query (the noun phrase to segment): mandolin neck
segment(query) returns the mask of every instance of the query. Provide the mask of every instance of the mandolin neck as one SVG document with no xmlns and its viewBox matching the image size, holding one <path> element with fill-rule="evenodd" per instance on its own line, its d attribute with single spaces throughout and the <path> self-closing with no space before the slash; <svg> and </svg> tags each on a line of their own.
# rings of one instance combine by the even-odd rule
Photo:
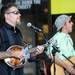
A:
<svg viewBox="0 0 75 75">
<path fill-rule="evenodd" d="M 33 47 L 35 48 L 29 48 L 29 52 L 32 53 L 36 53 L 37 51 L 37 47 Z M 43 46 L 45 48 L 46 47 L 50 44 L 47 43 L 40 46 Z"/>
</svg>

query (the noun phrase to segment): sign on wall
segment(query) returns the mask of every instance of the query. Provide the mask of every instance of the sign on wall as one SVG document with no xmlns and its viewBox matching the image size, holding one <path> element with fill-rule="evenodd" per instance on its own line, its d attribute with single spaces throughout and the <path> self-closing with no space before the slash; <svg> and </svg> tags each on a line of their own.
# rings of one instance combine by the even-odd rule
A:
<svg viewBox="0 0 75 75">
<path fill-rule="evenodd" d="M 34 4 L 41 4 L 41 0 L 16 0 L 16 3 L 20 10 L 21 9 L 30 9 L 33 3 Z"/>
</svg>

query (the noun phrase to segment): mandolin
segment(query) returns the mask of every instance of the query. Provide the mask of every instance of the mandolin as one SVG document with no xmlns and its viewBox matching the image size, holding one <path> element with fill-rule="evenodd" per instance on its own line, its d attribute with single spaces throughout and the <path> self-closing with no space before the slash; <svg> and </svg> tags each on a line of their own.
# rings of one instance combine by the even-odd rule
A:
<svg viewBox="0 0 75 75">
<path fill-rule="evenodd" d="M 12 45 L 14 46 L 10 46 L 7 50 L 7 51 L 11 51 L 16 53 L 19 52 L 23 51 L 24 52 L 24 56 L 23 54 L 24 58 L 23 59 L 19 59 L 14 57 L 9 58 L 11 57 L 7 58 L 4 59 L 4 60 L 7 65 L 11 67 L 17 69 L 15 68 L 20 68 L 24 66 L 24 64 L 28 62 L 28 60 L 30 57 L 30 53 L 34 54 L 32 55 L 34 56 L 38 54 L 39 54 L 37 50 L 38 48 L 37 47 L 31 48 L 18 45 Z M 50 44 L 48 43 L 44 44 L 41 46 L 46 47 Z"/>
</svg>

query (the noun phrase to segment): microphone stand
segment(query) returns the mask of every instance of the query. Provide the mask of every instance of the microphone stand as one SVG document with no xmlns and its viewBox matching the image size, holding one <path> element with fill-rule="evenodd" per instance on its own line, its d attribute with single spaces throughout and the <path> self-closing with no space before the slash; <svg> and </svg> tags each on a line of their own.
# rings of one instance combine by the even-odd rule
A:
<svg viewBox="0 0 75 75">
<path fill-rule="evenodd" d="M 55 56 L 58 51 L 59 54 L 60 50 L 59 52 L 58 47 L 57 48 L 55 44 L 51 47 L 53 47 L 52 54 L 53 54 L 53 58 L 54 68 L 53 66 L 54 70 L 54 75 L 56 75 L 56 71 L 55 62 Z M 45 42 L 48 42 L 49 45 L 51 43 L 47 41 L 49 40 L 47 39 L 46 38 L 46 37 L 42 31 L 44 38 Z M 49 59 L 50 60 L 51 59 L 47 58 L 50 63 Z M 51 61 L 51 63 L 52 63 L 52 62 Z"/>
<path fill-rule="evenodd" d="M 52 51 L 53 57 L 54 69 L 54 75 L 56 74 L 56 70 L 55 63 L 55 56 L 56 52 L 60 52 L 56 46 L 53 46 L 53 50 Z"/>
<path fill-rule="evenodd" d="M 53 58 L 54 68 L 53 66 L 54 70 L 54 75 L 56 75 L 56 71 L 55 62 L 55 56 L 58 51 L 59 54 L 60 50 L 58 50 L 58 46 L 57 48 L 55 44 L 51 47 L 53 47 L 52 54 L 53 54 Z M 49 45 L 51 43 L 47 41 L 49 40 L 47 39 L 46 38 L 46 37 L 44 33 L 42 31 L 44 38 L 45 42 L 48 42 Z M 49 59 L 49 58 L 48 57 L 48 59 Z"/>
<path fill-rule="evenodd" d="M 53 54 L 53 58 L 54 68 L 53 66 L 54 70 L 54 75 L 55 75 L 56 71 L 55 62 L 55 54 L 58 52 L 60 52 L 56 46 L 55 45 L 51 46 L 53 47 L 52 54 Z M 50 43 L 50 41 L 49 43 L 47 38 L 46 40 L 46 37 L 44 33 L 42 31 L 44 38 L 46 44 L 47 41 L 49 45 Z M 51 60 L 49 58 L 46 59 Z M 51 61 L 51 63 L 52 63 L 52 62 Z"/>
<path fill-rule="evenodd" d="M 52 52 L 53 56 L 54 68 L 54 75 L 55 75 L 56 70 L 55 65 L 55 56 L 56 52 L 60 52 L 57 47 L 53 45 L 53 49 Z M 48 39 L 46 39 L 46 37 L 44 33 L 42 32 L 44 31 L 39 31 L 35 30 L 35 32 L 38 32 L 36 33 L 41 32 L 43 34 L 45 43 L 48 42 L 50 44 L 48 41 Z M 46 59 L 51 60 L 49 58 Z"/>
</svg>

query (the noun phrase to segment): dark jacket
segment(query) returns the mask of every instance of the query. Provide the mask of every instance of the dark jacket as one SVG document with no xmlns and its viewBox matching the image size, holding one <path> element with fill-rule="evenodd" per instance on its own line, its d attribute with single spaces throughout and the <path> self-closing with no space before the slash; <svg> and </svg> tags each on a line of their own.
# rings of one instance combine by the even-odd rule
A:
<svg viewBox="0 0 75 75">
<path fill-rule="evenodd" d="M 0 51 L 5 51 L 12 45 L 22 45 L 22 41 L 23 39 L 21 34 L 18 28 L 16 27 L 15 31 L 14 28 L 8 24 L 6 23 L 5 22 L 1 28 L 0 26 Z M 10 67 L 8 66 L 6 65 L 8 64 L 5 64 L 4 60 L 0 60 L 0 74 L 3 75 L 23 75 L 23 68 L 18 69 L 14 70 Z"/>
</svg>

